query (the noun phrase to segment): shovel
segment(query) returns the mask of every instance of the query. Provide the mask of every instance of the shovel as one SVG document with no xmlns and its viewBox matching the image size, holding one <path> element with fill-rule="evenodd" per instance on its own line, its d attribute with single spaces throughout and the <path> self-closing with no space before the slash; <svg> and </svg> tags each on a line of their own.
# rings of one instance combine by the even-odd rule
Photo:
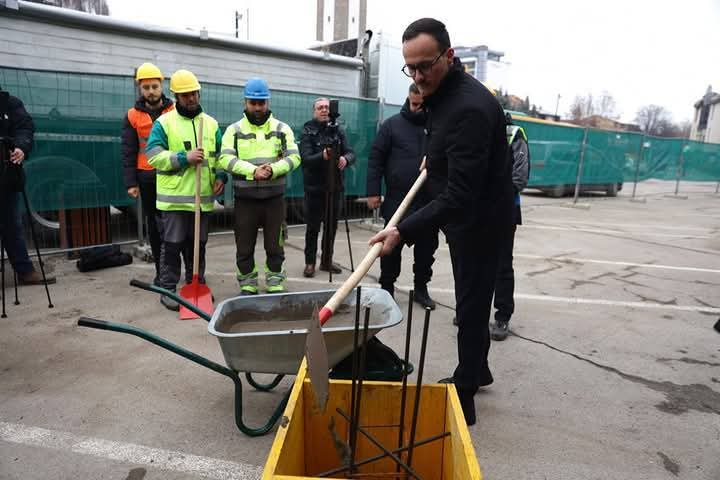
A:
<svg viewBox="0 0 720 480">
<path fill-rule="evenodd" d="M 317 407 L 324 412 L 327 399 L 329 383 L 327 350 L 321 328 L 332 316 L 337 308 L 341 303 L 361 281 L 379 255 L 383 245 L 382 243 L 376 243 L 370 249 L 355 270 L 319 311 L 315 308 L 308 330 L 306 342 L 306 352 L 308 372 Z M 416 194 L 423 184 L 427 176 L 425 165 L 425 159 L 423 159 L 420 174 L 388 223 L 385 228 L 396 226 L 413 200 Z"/>
<path fill-rule="evenodd" d="M 180 296 L 188 302 L 210 315 L 213 311 L 212 294 L 208 286 L 199 282 L 199 258 L 200 238 L 201 204 L 200 194 L 201 188 L 201 175 L 202 163 L 195 165 L 195 207 L 194 230 L 193 257 L 193 271 L 192 282 L 184 286 L 180 291 Z M 199 318 L 198 315 L 181 305 L 178 317 L 182 320 L 186 320 Z M 202 149 L 203 127 L 203 118 L 199 115 L 196 145 Z"/>
</svg>

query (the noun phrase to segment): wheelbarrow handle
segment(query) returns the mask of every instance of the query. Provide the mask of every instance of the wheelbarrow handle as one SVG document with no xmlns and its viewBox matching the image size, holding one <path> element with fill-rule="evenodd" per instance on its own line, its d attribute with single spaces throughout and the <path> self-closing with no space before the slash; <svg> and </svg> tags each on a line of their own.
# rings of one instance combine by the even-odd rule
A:
<svg viewBox="0 0 720 480">
<path fill-rule="evenodd" d="M 174 292 L 155 285 L 135 279 L 130 280 L 130 285 L 144 290 L 168 296 L 209 323 L 212 318 L 207 313 L 185 299 L 178 295 Z"/>
<path fill-rule="evenodd" d="M 87 317 L 81 317 L 78 321 L 78 326 L 93 328 L 103 330 L 112 330 L 110 323 L 106 321 L 102 320 L 95 319 Z"/>
<path fill-rule="evenodd" d="M 360 282 L 367 273 L 381 252 L 383 243 L 376 243 L 370 249 L 358 266 L 357 268 L 325 304 L 319 313 L 320 324 L 322 327 L 333 314 L 340 304 Z M 395 226 L 400 220 L 427 178 L 427 172 L 425 168 L 425 160 L 423 157 L 422 168 L 419 175 L 392 217 L 388 222 L 385 228 L 389 228 Z"/>
</svg>

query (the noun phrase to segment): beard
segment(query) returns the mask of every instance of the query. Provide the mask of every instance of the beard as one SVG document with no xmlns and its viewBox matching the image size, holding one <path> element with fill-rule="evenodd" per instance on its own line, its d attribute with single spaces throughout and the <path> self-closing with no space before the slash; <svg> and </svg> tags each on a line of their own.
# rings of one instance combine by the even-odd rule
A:
<svg viewBox="0 0 720 480">
<path fill-rule="evenodd" d="M 155 98 L 145 98 L 145 102 L 150 105 L 152 106 L 156 106 L 162 101 L 162 97 L 160 96 L 159 96 Z"/>
</svg>

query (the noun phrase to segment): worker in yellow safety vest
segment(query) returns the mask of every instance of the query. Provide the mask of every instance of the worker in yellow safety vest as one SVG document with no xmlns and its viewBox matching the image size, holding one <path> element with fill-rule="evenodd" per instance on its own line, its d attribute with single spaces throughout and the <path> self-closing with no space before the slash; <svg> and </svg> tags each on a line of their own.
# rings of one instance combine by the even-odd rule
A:
<svg viewBox="0 0 720 480">
<path fill-rule="evenodd" d="M 162 211 L 162 226 L 163 238 L 158 286 L 174 292 L 180 277 L 180 253 L 186 248 L 190 259 L 193 255 L 193 243 L 196 178 L 196 167 L 201 169 L 200 199 L 201 205 L 201 217 L 199 263 L 199 281 L 205 284 L 205 247 L 208 239 L 209 213 L 213 211 L 214 196 L 222 193 L 227 176 L 224 172 L 216 172 L 217 158 L 221 144 L 221 134 L 216 120 L 203 112 L 200 102 L 200 85 L 195 75 L 187 70 L 178 70 L 171 76 L 170 89 L 175 95 L 176 109 L 161 115 L 154 124 L 147 145 L 147 155 L 150 163 L 157 171 L 157 209 Z M 170 310 L 179 310 L 178 302 L 167 296 L 162 296 L 161 303 Z M 201 143 L 197 140 L 200 120 L 203 124 Z"/>
<path fill-rule="evenodd" d="M 285 217 L 285 201 L 286 175 L 299 166 L 301 161 L 293 132 L 288 125 L 274 118 L 270 110 L 270 91 L 266 82 L 258 77 L 247 80 L 244 93 L 245 109 L 243 118 L 228 127 L 222 138 L 222 149 L 219 165 L 233 176 L 237 277 L 242 295 L 250 295 L 258 293 L 258 271 L 254 259 L 254 252 L 258 229 L 262 226 L 266 256 L 265 270 L 266 289 L 268 293 L 283 292 L 286 273 L 284 269 L 284 240 L 286 236 Z"/>
</svg>

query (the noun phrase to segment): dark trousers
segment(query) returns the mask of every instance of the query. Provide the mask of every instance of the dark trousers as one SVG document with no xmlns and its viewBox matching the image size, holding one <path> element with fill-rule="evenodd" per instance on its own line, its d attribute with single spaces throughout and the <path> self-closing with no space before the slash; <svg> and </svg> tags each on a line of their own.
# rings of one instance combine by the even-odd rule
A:
<svg viewBox="0 0 720 480">
<path fill-rule="evenodd" d="M 255 268 L 254 254 L 258 230 L 263 227 L 263 238 L 266 255 L 266 266 L 270 271 L 278 273 L 282 271 L 284 260 L 284 242 L 286 235 L 285 228 L 285 197 L 281 195 L 276 197 L 264 199 L 251 199 L 235 197 L 234 213 L 235 218 L 236 261 L 238 270 L 241 275 L 246 275 L 252 272 Z"/>
<path fill-rule="evenodd" d="M 417 240 L 414 245 L 413 250 L 414 264 L 413 262 L 414 285 L 426 285 L 430 280 L 432 276 L 432 266 L 435 260 L 434 254 L 438 246 L 438 232 L 434 231 L 425 235 Z M 383 288 L 392 286 L 397 279 L 401 271 L 402 256 L 403 244 L 398 244 L 389 255 L 384 256 L 380 258 L 381 271 L 379 282 Z"/>
<path fill-rule="evenodd" d="M 19 204 L 22 199 L 22 193 L 11 191 L 0 192 L 0 236 L 2 239 L 3 247 L 7 253 L 9 261 L 13 268 L 19 275 L 23 275 L 31 273 L 34 269 L 28 253 L 24 238 L 21 210 L 20 211 Z"/>
<path fill-rule="evenodd" d="M 495 320 L 508 322 L 514 312 L 514 280 L 513 257 L 514 239 L 517 227 L 513 224 L 511 234 L 501 243 L 498 261 L 497 275 L 495 285 L 494 306 L 496 310 L 495 315 Z"/>
<path fill-rule="evenodd" d="M 186 269 L 186 281 L 189 282 L 192 278 L 191 272 L 194 249 L 194 212 L 184 211 L 163 211 L 161 218 L 161 227 L 163 238 L 160 260 L 160 275 L 157 283 L 160 287 L 174 291 L 180 278 L 181 270 L 181 256 L 184 257 Z M 198 275 L 201 283 L 205 283 L 205 253 L 209 230 L 209 213 L 202 213 L 200 222 L 199 269 Z"/>
<path fill-rule="evenodd" d="M 306 193 L 304 199 L 304 215 L 306 224 L 305 245 L 305 263 L 315 265 L 317 256 L 317 243 L 321 225 L 325 218 L 327 197 L 326 193 L 316 193 Z M 336 219 L 329 232 L 330 236 L 328 245 L 334 245 L 337 226 L 337 220 L 342 214 L 342 210 L 344 198 L 344 192 L 338 190 L 334 195 Z M 321 242 L 321 245 L 325 245 L 324 237 Z M 324 255 L 329 252 L 323 252 L 323 259 Z"/>
<path fill-rule="evenodd" d="M 141 204 L 143 217 L 147 226 L 147 233 L 156 269 L 156 278 L 159 278 L 162 238 L 159 224 L 161 213 L 156 207 L 156 202 L 157 192 L 155 171 L 137 170 L 138 185 L 140 192 Z"/>
<path fill-rule="evenodd" d="M 456 312 L 458 323 L 457 341 L 458 347 L 458 365 L 453 375 L 455 383 L 459 390 L 475 392 L 479 386 L 492 383 L 492 376 L 487 361 L 490 345 L 489 320 L 496 275 L 501 234 L 487 230 L 477 234 L 465 235 L 450 242 L 449 246 L 454 278 L 456 303 Z"/>
</svg>

